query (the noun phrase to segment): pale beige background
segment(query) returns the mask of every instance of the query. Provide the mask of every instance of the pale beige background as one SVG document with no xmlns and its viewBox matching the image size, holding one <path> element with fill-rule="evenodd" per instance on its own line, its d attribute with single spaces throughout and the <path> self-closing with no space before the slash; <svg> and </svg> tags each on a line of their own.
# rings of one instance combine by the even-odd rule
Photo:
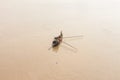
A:
<svg viewBox="0 0 120 80">
<path fill-rule="evenodd" d="M 0 80 L 120 80 L 120 0 L 1 0 L 0 3 Z M 62 29 L 64 36 L 68 36 L 79 35 L 81 34 L 85 37 L 74 39 L 65 39 L 65 41 L 69 43 L 78 49 L 76 52 L 68 46 L 61 44 L 58 51 L 56 52 L 52 50 L 49 51 L 48 49 L 51 45 L 54 36 L 57 36 Z"/>
</svg>

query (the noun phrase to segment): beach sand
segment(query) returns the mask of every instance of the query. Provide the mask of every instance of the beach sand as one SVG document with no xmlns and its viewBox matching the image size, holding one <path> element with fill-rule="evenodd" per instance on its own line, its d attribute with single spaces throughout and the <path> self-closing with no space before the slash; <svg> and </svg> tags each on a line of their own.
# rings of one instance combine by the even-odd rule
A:
<svg viewBox="0 0 120 80">
<path fill-rule="evenodd" d="M 53 1 L 45 0 L 5 0 L 0 2 L 0 80 L 120 80 L 120 22 L 119 24 L 120 18 L 120 2 L 117 0 L 94 0 L 90 1 L 86 0 L 51 0 Z M 59 35 L 62 30 L 64 37 L 82 35 L 82 37 L 76 38 L 67 38 L 62 40 L 68 43 L 75 47 L 77 49 L 74 49 L 62 43 L 58 48 L 49 50 L 47 49 L 50 47 L 54 37 Z"/>
</svg>

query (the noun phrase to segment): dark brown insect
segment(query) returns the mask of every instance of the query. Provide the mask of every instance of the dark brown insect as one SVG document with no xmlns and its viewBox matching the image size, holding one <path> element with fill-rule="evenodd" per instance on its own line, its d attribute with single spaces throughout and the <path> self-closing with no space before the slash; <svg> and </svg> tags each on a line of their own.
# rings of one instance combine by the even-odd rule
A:
<svg viewBox="0 0 120 80">
<path fill-rule="evenodd" d="M 62 31 L 61 31 L 59 36 L 55 37 L 54 38 L 53 42 L 52 43 L 52 47 L 51 47 L 47 50 L 51 50 L 49 49 L 54 48 L 58 46 L 62 43 L 63 43 L 75 49 L 77 48 L 75 48 L 69 44 L 63 41 L 63 38 L 70 38 L 77 37 L 81 37 L 83 35 L 77 36 L 73 36 L 67 37 L 63 37 L 63 35 Z"/>
<path fill-rule="evenodd" d="M 54 38 L 53 43 L 52 41 L 52 46 L 53 48 L 61 44 L 62 40 L 63 40 L 63 36 L 62 31 L 61 31 L 60 35 Z"/>
</svg>

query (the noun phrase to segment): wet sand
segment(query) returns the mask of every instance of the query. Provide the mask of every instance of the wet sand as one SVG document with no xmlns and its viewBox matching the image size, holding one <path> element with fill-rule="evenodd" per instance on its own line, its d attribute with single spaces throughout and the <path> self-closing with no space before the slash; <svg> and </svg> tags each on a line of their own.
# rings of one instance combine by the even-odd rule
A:
<svg viewBox="0 0 120 80">
<path fill-rule="evenodd" d="M 31 0 L 27 1 L 27 0 L 5 0 L 0 2 L 0 80 L 120 80 L 120 25 L 119 21 L 120 21 L 119 11 L 120 7 L 120 3 L 116 0 L 110 0 L 112 1 L 104 0 L 98 1 L 94 0 L 90 1 L 85 0 L 78 1 L 80 0 L 60 0 L 56 1 L 56 0 L 51 1 L 43 0 L 45 1 Z M 59 34 L 62 29 L 63 33 L 63 36 L 72 36 L 81 35 L 84 37 L 77 38 L 65 39 L 63 40 L 78 49 L 77 50 L 70 47 L 62 43 L 57 49 L 53 49 L 49 50 L 48 49 L 51 45 L 53 38 Z"/>
</svg>

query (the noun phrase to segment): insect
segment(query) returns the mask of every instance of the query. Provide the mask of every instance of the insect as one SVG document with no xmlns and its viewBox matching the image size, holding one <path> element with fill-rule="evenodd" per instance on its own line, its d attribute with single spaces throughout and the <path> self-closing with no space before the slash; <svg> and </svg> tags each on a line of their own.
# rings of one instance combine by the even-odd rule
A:
<svg viewBox="0 0 120 80">
<path fill-rule="evenodd" d="M 60 35 L 56 37 L 54 37 L 54 39 L 52 43 L 52 46 L 53 48 L 59 46 L 63 40 L 63 36 L 62 31 L 61 31 Z"/>
<path fill-rule="evenodd" d="M 61 31 L 59 36 L 53 38 L 55 39 L 52 41 L 52 46 L 47 50 L 51 50 L 49 49 L 57 47 L 62 43 L 63 43 L 75 49 L 76 49 L 76 48 L 69 44 L 63 41 L 64 38 L 70 38 L 77 37 L 81 37 L 83 35 L 77 36 L 73 36 L 67 37 L 63 37 L 63 35 L 62 31 Z"/>
</svg>

